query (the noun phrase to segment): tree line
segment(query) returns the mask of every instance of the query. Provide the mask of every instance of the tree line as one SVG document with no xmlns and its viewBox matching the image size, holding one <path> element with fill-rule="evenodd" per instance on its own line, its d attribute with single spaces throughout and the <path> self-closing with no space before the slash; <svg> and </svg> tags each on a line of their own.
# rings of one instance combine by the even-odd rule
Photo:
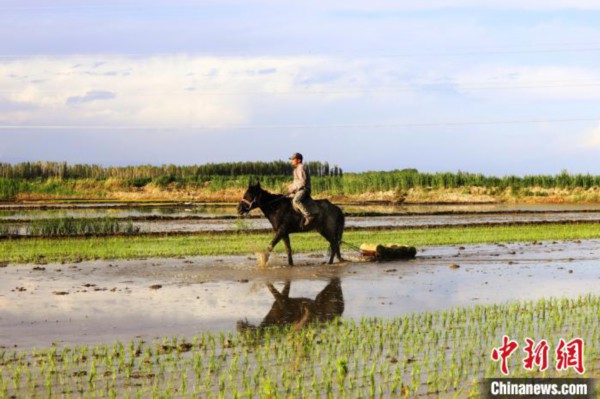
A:
<svg viewBox="0 0 600 399">
<path fill-rule="evenodd" d="M 509 188 L 513 189 L 540 188 L 548 189 L 553 188 L 581 188 L 586 189 L 600 186 L 600 175 L 582 174 L 571 174 L 564 170 L 556 175 L 528 175 L 522 176 L 510 175 L 502 177 L 484 175 L 480 173 L 456 172 L 442 172 L 432 173 L 420 172 L 414 169 L 405 169 L 386 172 L 366 172 L 354 174 L 348 173 L 343 176 L 343 188 L 349 193 L 358 193 L 362 191 L 376 191 L 405 190 L 413 188 L 452 189 L 450 188 L 473 187 L 495 188 L 503 190 Z"/>
<path fill-rule="evenodd" d="M 151 183 L 162 188 L 173 186 L 179 188 L 204 189 L 215 191 L 226 189 L 242 189 L 252 180 L 259 180 L 270 190 L 281 190 L 282 185 L 291 179 L 292 165 L 285 161 L 247 162 L 212 164 L 188 166 L 167 165 L 159 166 L 148 165 L 119 167 L 105 167 L 97 165 L 72 165 L 62 162 L 38 162 L 14 164 L 0 164 L 0 201 L 14 198 L 20 193 L 42 193 L 52 195 L 64 195 L 78 193 L 82 188 L 76 183 L 87 179 L 97 181 L 100 185 L 84 185 L 90 190 L 100 187 L 119 187 L 123 189 L 141 188 Z M 588 174 L 571 174 L 564 170 L 556 175 L 534 175 L 497 177 L 459 171 L 430 173 L 409 169 L 355 173 L 345 173 L 337 166 L 332 167 L 326 162 L 311 162 L 306 164 L 312 174 L 313 194 L 336 195 L 351 195 L 364 193 L 392 191 L 401 192 L 414 188 L 447 189 L 466 187 L 480 187 L 496 190 L 512 189 L 514 193 L 533 188 L 564 188 L 568 189 L 600 187 L 600 176 Z M 109 183 L 110 178 L 113 185 L 105 186 L 103 182 Z"/>
<path fill-rule="evenodd" d="M 28 180 L 53 178 L 60 179 L 104 179 L 113 178 L 130 180 L 135 179 L 154 179 L 167 176 L 173 180 L 187 179 L 199 176 L 278 176 L 291 175 L 294 167 L 288 162 L 279 160 L 270 162 L 254 162 L 210 163 L 202 165 L 181 166 L 172 164 L 159 166 L 151 165 L 126 166 L 122 167 L 107 167 L 99 165 L 79 164 L 70 165 L 66 162 L 49 162 L 45 161 L 17 163 L 17 164 L 0 163 L 0 177 L 11 179 L 24 179 Z M 310 174 L 317 177 L 330 176 L 342 176 L 344 171 L 336 165 L 330 166 L 328 162 L 314 161 L 305 163 Z"/>
</svg>

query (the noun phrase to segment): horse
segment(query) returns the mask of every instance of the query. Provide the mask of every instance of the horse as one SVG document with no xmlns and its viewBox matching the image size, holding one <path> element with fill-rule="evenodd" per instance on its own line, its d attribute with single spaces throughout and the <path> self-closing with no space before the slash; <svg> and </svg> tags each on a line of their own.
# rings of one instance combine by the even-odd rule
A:
<svg viewBox="0 0 600 399">
<path fill-rule="evenodd" d="M 280 327 L 292 325 L 293 329 L 297 331 L 312 323 L 325 323 L 330 322 L 341 316 L 344 310 L 344 301 L 340 279 L 336 277 L 330 280 L 326 287 L 321 290 L 314 300 L 302 297 L 298 298 L 289 297 L 291 285 L 291 281 L 287 280 L 281 292 L 277 290 L 271 282 L 267 282 L 266 286 L 273 296 L 275 300 L 270 310 L 258 327 L 253 325 L 246 320 L 239 320 L 237 323 L 237 330 L 240 331 L 250 330 L 259 332 L 270 327 Z"/>
<path fill-rule="evenodd" d="M 268 247 L 269 254 L 282 238 L 286 247 L 288 266 L 293 266 L 292 251 L 288 234 L 313 230 L 317 231 L 330 243 L 330 253 L 329 264 L 333 263 L 334 256 L 341 262 L 343 262 L 340 250 L 345 220 L 344 214 L 340 208 L 325 199 L 314 201 L 319 211 L 308 226 L 304 226 L 302 215 L 294 209 L 290 198 L 281 194 L 273 194 L 261 188 L 260 183 L 254 184 L 250 183 L 237 208 L 238 214 L 242 216 L 259 207 L 270 222 L 275 234 Z"/>
</svg>

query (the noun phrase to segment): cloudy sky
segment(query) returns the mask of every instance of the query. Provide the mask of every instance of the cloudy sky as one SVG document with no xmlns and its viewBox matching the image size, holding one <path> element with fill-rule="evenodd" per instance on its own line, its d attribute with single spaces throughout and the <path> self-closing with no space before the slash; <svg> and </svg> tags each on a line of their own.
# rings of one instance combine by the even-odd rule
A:
<svg viewBox="0 0 600 399">
<path fill-rule="evenodd" d="M 54 0 L 1 0 L 0 13 L 0 162 L 47 160 L 110 165 L 175 164 L 287 159 L 291 152 L 301 151 L 307 160 L 328 161 L 350 171 L 414 168 L 424 171 L 465 171 L 499 175 L 570 172 L 600 174 L 600 2 L 589 0 L 539 0 L 305 1 L 301 2 L 224 0 L 204 1 L 182 0 Z"/>
</svg>

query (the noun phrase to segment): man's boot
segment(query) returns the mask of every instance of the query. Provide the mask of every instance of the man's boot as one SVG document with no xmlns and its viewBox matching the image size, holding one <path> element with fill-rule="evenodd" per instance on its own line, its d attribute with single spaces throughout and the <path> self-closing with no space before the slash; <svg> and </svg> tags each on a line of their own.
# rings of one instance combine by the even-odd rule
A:
<svg viewBox="0 0 600 399">
<path fill-rule="evenodd" d="M 301 227 L 305 227 L 309 225 L 312 221 L 314 219 L 312 215 L 309 212 L 305 204 L 299 201 L 294 201 L 293 205 L 296 207 L 296 208 L 303 216 L 304 221 L 301 223 Z"/>
<path fill-rule="evenodd" d="M 314 218 L 313 217 L 311 214 L 306 214 L 304 217 L 304 227 L 306 227 L 311 224 Z"/>
</svg>

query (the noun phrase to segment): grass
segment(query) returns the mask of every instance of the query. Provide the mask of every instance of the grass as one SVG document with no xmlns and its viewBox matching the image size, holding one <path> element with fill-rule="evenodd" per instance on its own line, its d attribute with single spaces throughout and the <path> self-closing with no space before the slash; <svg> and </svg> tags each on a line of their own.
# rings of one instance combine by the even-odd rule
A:
<svg viewBox="0 0 600 399">
<path fill-rule="evenodd" d="M 206 234 L 175 236 L 131 236 L 47 239 L 43 238 L 11 239 L 0 240 L 0 261 L 15 263 L 40 262 L 61 262 L 91 259 L 130 259 L 134 258 L 248 254 L 265 249 L 272 238 L 271 234 L 235 233 L 223 234 Z M 447 245 L 508 242 L 526 242 L 556 240 L 576 240 L 600 238 L 600 223 L 583 223 L 581 224 L 553 224 L 522 226 L 444 228 L 377 231 L 350 231 L 345 233 L 344 241 L 357 246 L 364 242 L 379 243 L 398 243 L 419 247 L 433 245 Z M 325 251 L 328 243 L 316 233 L 296 234 L 291 236 L 292 247 L 295 253 Z M 284 251 L 283 243 L 279 243 L 276 248 L 279 253 Z"/>
<path fill-rule="evenodd" d="M 202 334 L 190 338 L 172 337 L 153 341 L 58 347 L 42 349 L 0 351 L 0 397 L 190 398 L 295 398 L 334 397 L 338 398 L 431 397 L 481 398 L 481 379 L 502 377 L 500 364 L 491 360 L 492 350 L 501 346 L 503 334 L 518 343 L 520 348 L 509 359 L 510 377 L 598 378 L 600 374 L 600 357 L 596 343 L 600 341 L 600 297 L 588 295 L 574 299 L 542 299 L 538 301 L 473 307 L 414 314 L 392 319 L 366 318 L 359 320 L 337 320 L 328 324 L 310 325 L 299 331 L 289 328 L 263 330 L 259 333 L 249 330 L 238 333 Z M 584 341 L 584 375 L 579 375 L 572 369 L 556 371 L 555 351 L 561 338 L 567 341 L 577 337 Z M 549 369 L 545 372 L 525 370 L 522 364 L 527 336 L 537 341 L 544 339 L 549 343 Z"/>
</svg>

